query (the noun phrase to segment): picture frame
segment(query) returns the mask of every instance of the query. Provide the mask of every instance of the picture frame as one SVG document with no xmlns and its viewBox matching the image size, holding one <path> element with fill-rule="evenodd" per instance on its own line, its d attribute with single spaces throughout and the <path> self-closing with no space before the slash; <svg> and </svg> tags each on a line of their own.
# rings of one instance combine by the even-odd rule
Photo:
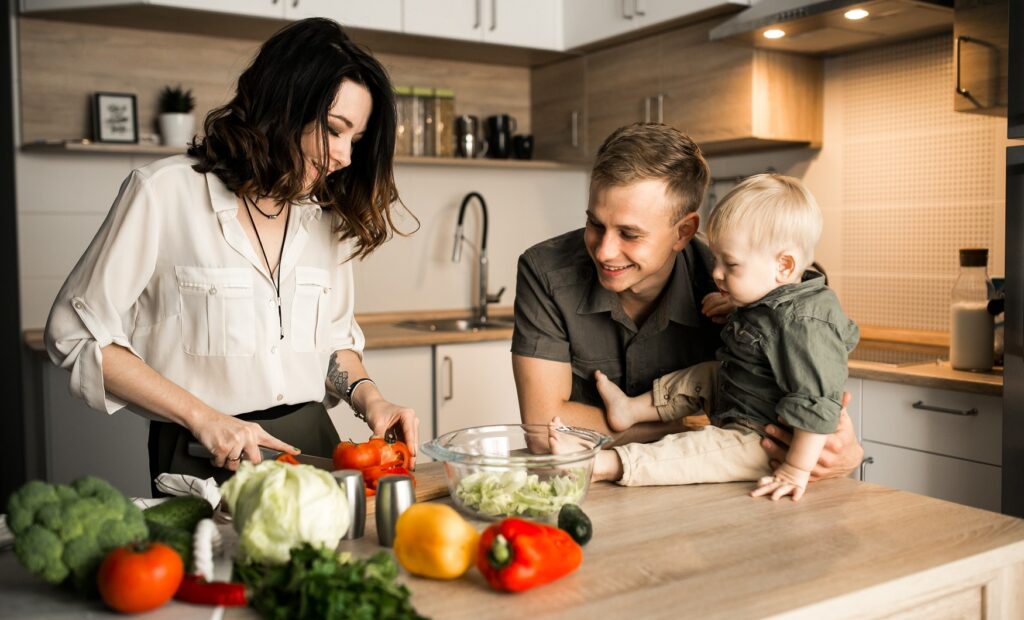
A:
<svg viewBox="0 0 1024 620">
<path fill-rule="evenodd" d="M 139 140 L 137 107 L 137 97 L 133 93 L 94 92 L 93 97 L 93 141 L 101 143 L 137 144 Z"/>
</svg>

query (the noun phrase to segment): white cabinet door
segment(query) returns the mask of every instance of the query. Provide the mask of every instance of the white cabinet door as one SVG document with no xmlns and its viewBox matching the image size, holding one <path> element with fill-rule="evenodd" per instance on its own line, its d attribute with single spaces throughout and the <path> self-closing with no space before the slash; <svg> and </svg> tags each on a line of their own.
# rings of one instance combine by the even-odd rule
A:
<svg viewBox="0 0 1024 620">
<path fill-rule="evenodd" d="M 404 33 L 465 40 L 482 41 L 485 19 L 484 4 L 491 0 L 404 0 Z"/>
<path fill-rule="evenodd" d="M 517 397 L 511 366 L 510 340 L 435 346 L 435 379 L 437 435 L 463 428 L 491 424 L 520 423 L 520 417 Z"/>
<path fill-rule="evenodd" d="M 847 407 L 847 412 L 851 419 L 858 440 L 863 441 L 862 428 L 862 388 L 863 380 L 856 378 L 849 378 L 845 385 L 845 391 L 851 393 L 851 400 Z M 861 468 L 856 468 L 848 477 L 859 480 L 861 480 Z"/>
<path fill-rule="evenodd" d="M 637 27 L 643 27 L 660 23 L 673 19 L 694 15 L 712 9 L 718 8 L 724 5 L 736 5 L 737 9 L 751 5 L 749 0 L 688 0 L 684 3 L 677 0 L 632 0 L 633 7 L 636 17 Z"/>
<path fill-rule="evenodd" d="M 393 403 L 411 407 L 415 410 L 420 421 L 419 430 L 421 444 L 433 438 L 433 374 L 431 348 L 424 346 L 392 349 L 372 349 L 364 351 L 364 366 L 384 397 Z M 367 440 L 371 434 L 369 427 L 361 420 L 355 417 L 348 405 L 343 402 L 329 411 L 342 440 L 351 439 L 358 442 Z"/>
<path fill-rule="evenodd" d="M 295 20 L 313 17 L 326 17 L 337 21 L 347 27 L 363 28 L 395 32 L 402 32 L 402 11 L 401 0 L 374 0 L 370 2 L 362 0 L 282 0 L 285 5 L 285 16 L 289 19 Z"/>
<path fill-rule="evenodd" d="M 628 32 L 636 28 L 636 17 L 632 0 L 563 0 L 563 40 L 565 49 L 571 49 Z"/>
<path fill-rule="evenodd" d="M 999 467 L 902 448 L 869 441 L 864 441 L 865 455 L 873 460 L 864 467 L 864 481 L 997 512 L 1000 508 L 1001 494 L 1001 471 Z"/>
<path fill-rule="evenodd" d="M 483 32 L 484 41 L 489 43 L 511 45 L 539 49 L 562 49 L 559 35 L 560 17 L 558 3 L 551 0 L 485 0 L 485 26 Z"/>
<path fill-rule="evenodd" d="M 173 7 L 262 17 L 281 18 L 285 16 L 285 4 L 294 0 L 144 0 L 143 4 L 148 4 Z"/>
</svg>

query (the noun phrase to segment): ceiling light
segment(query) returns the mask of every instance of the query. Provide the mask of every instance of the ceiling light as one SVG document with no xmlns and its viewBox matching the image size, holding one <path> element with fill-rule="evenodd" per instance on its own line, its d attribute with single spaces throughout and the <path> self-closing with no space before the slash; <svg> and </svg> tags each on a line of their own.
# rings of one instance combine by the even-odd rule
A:
<svg viewBox="0 0 1024 620">
<path fill-rule="evenodd" d="M 852 9 L 844 13 L 844 18 L 851 20 L 859 20 L 864 18 L 868 16 L 870 12 L 860 8 Z"/>
<path fill-rule="evenodd" d="M 778 39 L 784 37 L 786 33 L 780 29 L 771 29 L 764 32 L 763 35 L 765 38 L 772 39 Z"/>
</svg>

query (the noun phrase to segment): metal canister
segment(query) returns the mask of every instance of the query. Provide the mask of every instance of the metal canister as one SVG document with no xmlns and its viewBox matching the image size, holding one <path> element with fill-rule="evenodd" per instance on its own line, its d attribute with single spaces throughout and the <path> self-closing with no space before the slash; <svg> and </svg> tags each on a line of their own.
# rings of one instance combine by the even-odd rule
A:
<svg viewBox="0 0 1024 620">
<path fill-rule="evenodd" d="M 332 475 L 338 482 L 347 499 L 350 521 L 350 525 L 343 539 L 358 539 L 364 535 L 366 515 L 366 494 L 363 476 L 360 470 L 347 469 L 334 471 Z"/>
<path fill-rule="evenodd" d="M 375 514 L 378 539 L 381 546 L 390 547 L 394 544 L 395 526 L 402 513 L 415 502 L 415 494 L 410 476 L 396 475 L 382 477 L 378 480 L 376 496 L 376 509 Z"/>
</svg>

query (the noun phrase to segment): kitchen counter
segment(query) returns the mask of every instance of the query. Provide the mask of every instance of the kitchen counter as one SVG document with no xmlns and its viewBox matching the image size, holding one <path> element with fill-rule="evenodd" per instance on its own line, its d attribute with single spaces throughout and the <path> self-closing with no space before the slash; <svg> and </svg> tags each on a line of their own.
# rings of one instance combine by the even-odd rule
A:
<svg viewBox="0 0 1024 620">
<path fill-rule="evenodd" d="M 403 574 L 418 612 L 437 619 L 642 617 L 647 618 L 875 618 L 905 611 L 912 618 L 982 617 L 1024 618 L 1024 520 L 846 479 L 817 482 L 799 504 L 749 498 L 750 483 L 633 488 L 597 483 L 582 505 L 594 524 L 594 538 L 585 549 L 583 565 L 575 573 L 555 583 L 515 596 L 491 591 L 475 568 L 458 581 L 432 581 Z M 33 580 L 18 564 L 10 551 L 0 552 L 0 617 L 85 616 L 87 605 Z M 210 610 L 174 603 L 141 618 L 210 618 Z M 341 549 L 365 557 L 378 550 L 372 518 L 368 520 L 365 538 L 342 542 Z M 252 609 L 229 609 L 225 618 L 256 618 Z M 105 615 L 97 604 L 87 608 L 95 617 Z"/>
</svg>

